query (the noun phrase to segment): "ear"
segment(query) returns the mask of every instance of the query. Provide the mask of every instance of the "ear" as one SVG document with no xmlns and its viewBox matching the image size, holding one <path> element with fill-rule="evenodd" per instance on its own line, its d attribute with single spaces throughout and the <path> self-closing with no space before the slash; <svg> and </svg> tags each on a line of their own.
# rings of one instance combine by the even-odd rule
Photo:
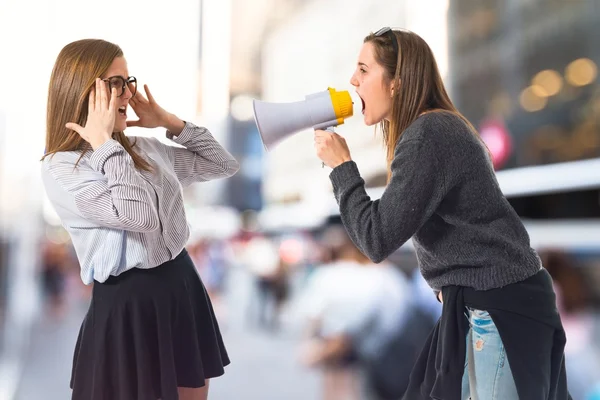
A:
<svg viewBox="0 0 600 400">
<path fill-rule="evenodd" d="M 395 83 L 393 79 L 390 83 L 390 97 L 394 97 L 395 94 L 399 92 L 398 91 L 394 89 L 399 88 L 400 84 L 396 85 L 396 81 Z"/>
</svg>

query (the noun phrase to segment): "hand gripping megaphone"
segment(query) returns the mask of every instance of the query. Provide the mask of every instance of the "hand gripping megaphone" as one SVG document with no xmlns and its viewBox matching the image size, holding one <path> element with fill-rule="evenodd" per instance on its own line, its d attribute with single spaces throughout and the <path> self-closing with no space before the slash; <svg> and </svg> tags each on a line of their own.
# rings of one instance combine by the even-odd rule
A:
<svg viewBox="0 0 600 400">
<path fill-rule="evenodd" d="M 291 103 L 270 103 L 257 100 L 253 100 L 254 117 L 264 146 L 267 150 L 271 150 L 276 144 L 287 137 L 307 128 L 320 129 L 332 128 L 344 123 L 345 119 L 353 116 L 353 101 L 348 91 L 337 91 L 329 87 L 327 90 L 305 96 L 305 100 Z"/>
</svg>

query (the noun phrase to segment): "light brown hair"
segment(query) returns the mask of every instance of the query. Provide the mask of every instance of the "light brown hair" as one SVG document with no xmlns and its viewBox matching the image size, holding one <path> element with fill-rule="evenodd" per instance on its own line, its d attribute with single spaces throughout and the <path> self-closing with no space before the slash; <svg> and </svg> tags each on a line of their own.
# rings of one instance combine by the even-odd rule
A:
<svg viewBox="0 0 600 400">
<path fill-rule="evenodd" d="M 376 36 L 372 33 L 364 38 L 364 43 L 372 43 L 376 62 L 383 66 L 385 84 L 394 81 L 394 94 L 392 102 L 392 116 L 389 121 L 383 120 L 380 124 L 387 152 L 388 182 L 391 177 L 391 166 L 394 156 L 395 148 L 403 132 L 424 112 L 443 110 L 456 114 L 472 129 L 473 133 L 479 137 L 476 130 L 472 125 L 454 106 L 448 95 L 441 77 L 434 55 L 427 43 L 418 35 L 410 31 L 398 30 L 392 30 L 398 45 L 398 54 L 396 54 L 390 35 L 384 35 Z"/>
<path fill-rule="evenodd" d="M 70 43 L 63 48 L 57 58 L 50 79 L 48 95 L 46 122 L 46 151 L 42 159 L 57 152 L 70 151 L 82 151 L 77 163 L 91 147 L 78 133 L 65 127 L 66 123 L 73 122 L 85 127 L 88 114 L 88 99 L 96 78 L 103 76 L 110 67 L 114 59 L 123 56 L 123 52 L 120 47 L 112 43 L 98 39 L 85 39 Z M 134 151 L 135 142 L 131 144 L 123 132 L 117 132 L 112 135 L 124 148 L 130 155 L 136 168 L 148 171 L 152 170 L 150 164 Z"/>
</svg>

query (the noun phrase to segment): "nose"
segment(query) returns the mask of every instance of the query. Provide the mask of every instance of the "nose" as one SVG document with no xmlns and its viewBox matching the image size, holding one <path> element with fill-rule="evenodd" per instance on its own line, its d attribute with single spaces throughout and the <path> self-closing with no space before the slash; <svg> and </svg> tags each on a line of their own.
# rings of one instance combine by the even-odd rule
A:
<svg viewBox="0 0 600 400">
<path fill-rule="evenodd" d="M 350 84 L 356 87 L 358 87 L 359 83 L 357 78 L 356 77 L 356 73 L 354 73 L 351 78 L 350 80 Z"/>
<path fill-rule="evenodd" d="M 131 99 L 133 97 L 133 93 L 130 88 L 129 84 L 126 84 L 125 87 L 123 94 L 123 97 L 127 100 Z"/>
</svg>

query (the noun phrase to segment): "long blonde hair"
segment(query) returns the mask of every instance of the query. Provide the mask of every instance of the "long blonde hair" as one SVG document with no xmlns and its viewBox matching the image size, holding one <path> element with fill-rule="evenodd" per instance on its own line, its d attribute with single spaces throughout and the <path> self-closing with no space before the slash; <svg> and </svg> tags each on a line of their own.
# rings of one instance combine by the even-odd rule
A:
<svg viewBox="0 0 600 400">
<path fill-rule="evenodd" d="M 102 76 L 110 67 L 114 59 L 123 56 L 123 52 L 120 47 L 112 43 L 98 39 L 85 39 L 70 43 L 63 48 L 57 58 L 50 79 L 48 95 L 46 122 L 46 151 L 42 159 L 58 152 L 69 151 L 81 151 L 81 155 L 77 163 L 91 147 L 78 133 L 65 127 L 67 122 L 75 122 L 81 126 L 85 126 L 88 114 L 88 100 L 90 92 L 95 83 L 95 79 Z M 135 141 L 132 145 L 123 132 L 118 132 L 112 135 L 131 156 L 136 168 L 148 171 L 152 170 L 150 164 L 134 151 Z"/>
<path fill-rule="evenodd" d="M 398 30 L 392 30 L 398 45 L 398 54 L 396 54 L 390 35 L 377 36 L 372 33 L 365 37 L 364 43 L 372 43 L 376 61 L 383 66 L 385 71 L 384 78 L 388 82 L 395 81 L 392 105 L 392 117 L 389 122 L 384 119 L 380 124 L 387 155 L 388 181 L 391 177 L 391 164 L 393 160 L 396 145 L 406 128 L 410 125 L 424 112 L 439 110 L 444 110 L 455 114 L 465 121 L 465 122 L 479 138 L 476 130 L 472 125 L 454 106 L 448 95 L 441 77 L 434 55 L 427 43 L 418 35 L 410 31 Z"/>
</svg>

